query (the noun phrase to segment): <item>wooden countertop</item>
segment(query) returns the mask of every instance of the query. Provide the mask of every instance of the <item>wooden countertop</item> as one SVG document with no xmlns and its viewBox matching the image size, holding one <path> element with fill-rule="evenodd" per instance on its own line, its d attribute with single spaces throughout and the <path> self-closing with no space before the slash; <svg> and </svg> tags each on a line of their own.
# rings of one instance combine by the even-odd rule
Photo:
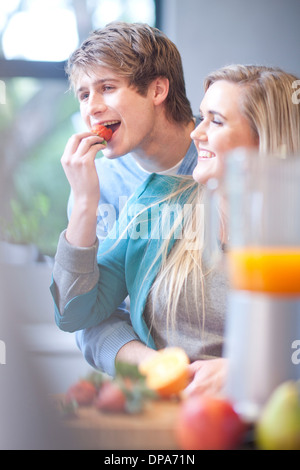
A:
<svg viewBox="0 0 300 470">
<path fill-rule="evenodd" d="M 76 417 L 62 418 L 62 427 L 69 430 L 81 449 L 91 450 L 92 449 L 117 450 L 171 450 L 178 449 L 175 437 L 174 429 L 179 407 L 179 403 L 175 401 L 164 400 L 148 402 L 145 408 L 141 413 L 136 414 L 114 413 L 107 413 L 99 411 L 94 407 L 80 407 Z"/>
</svg>

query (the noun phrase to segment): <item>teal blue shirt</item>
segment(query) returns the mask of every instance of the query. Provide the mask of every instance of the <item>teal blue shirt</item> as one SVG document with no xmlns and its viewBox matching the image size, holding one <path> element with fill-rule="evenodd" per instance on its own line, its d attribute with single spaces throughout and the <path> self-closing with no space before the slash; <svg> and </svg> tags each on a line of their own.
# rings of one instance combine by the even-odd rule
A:
<svg viewBox="0 0 300 470">
<path fill-rule="evenodd" d="M 134 330 L 143 342 L 154 349 L 155 345 L 143 317 L 145 306 L 150 289 L 160 267 L 161 258 L 157 256 L 163 243 L 168 234 L 168 251 L 172 248 L 176 240 L 181 237 L 181 226 L 170 236 L 170 229 L 173 225 L 177 210 L 181 210 L 191 190 L 179 191 L 179 195 L 173 198 L 172 203 L 167 205 L 164 200 L 170 193 L 182 186 L 187 179 L 177 176 L 169 176 L 152 174 L 135 192 L 128 202 L 115 226 L 104 241 L 100 245 L 97 256 L 97 261 L 99 269 L 99 280 L 95 287 L 90 291 L 77 296 L 69 301 L 62 315 L 60 314 L 55 297 L 55 290 L 51 288 L 55 303 L 55 321 L 61 330 L 72 332 L 91 327 L 96 325 L 113 314 L 122 301 L 129 295 L 131 320 Z M 162 227 L 161 216 L 163 208 L 169 210 L 169 227 Z"/>
</svg>

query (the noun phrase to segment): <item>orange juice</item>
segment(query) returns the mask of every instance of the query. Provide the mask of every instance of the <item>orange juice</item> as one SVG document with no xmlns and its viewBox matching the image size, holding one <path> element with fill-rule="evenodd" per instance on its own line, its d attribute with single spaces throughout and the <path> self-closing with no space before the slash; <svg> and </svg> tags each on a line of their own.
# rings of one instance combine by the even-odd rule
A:
<svg viewBox="0 0 300 470">
<path fill-rule="evenodd" d="M 231 249 L 228 253 L 228 265 L 230 282 L 233 289 L 253 291 L 287 295 L 300 295 L 300 247 L 244 247 Z"/>
</svg>

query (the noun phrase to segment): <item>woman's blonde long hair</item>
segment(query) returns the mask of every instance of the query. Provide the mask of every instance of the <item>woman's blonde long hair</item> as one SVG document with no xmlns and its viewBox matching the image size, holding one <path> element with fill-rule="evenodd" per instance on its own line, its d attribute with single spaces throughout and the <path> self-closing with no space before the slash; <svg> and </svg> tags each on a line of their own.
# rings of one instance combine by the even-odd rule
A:
<svg viewBox="0 0 300 470">
<path fill-rule="evenodd" d="M 258 137 L 259 141 L 259 149 L 261 154 L 279 154 L 285 153 L 288 155 L 297 154 L 300 150 L 300 104 L 296 98 L 296 87 L 300 88 L 300 81 L 295 75 L 287 73 L 278 68 L 272 67 L 252 65 L 230 65 L 213 72 L 208 75 L 205 80 L 204 86 L 205 92 L 215 81 L 224 80 L 236 84 L 242 89 L 241 112 L 247 119 L 254 132 Z"/>
<path fill-rule="evenodd" d="M 224 80 L 235 83 L 243 89 L 241 108 L 241 112 L 247 119 L 259 140 L 259 149 L 261 153 L 270 154 L 300 154 L 300 104 L 296 104 L 293 95 L 298 78 L 277 68 L 251 65 L 230 65 L 210 74 L 205 81 L 205 92 L 216 80 Z M 197 314 L 203 329 L 205 320 L 204 297 L 204 281 L 207 274 L 203 268 L 203 251 L 206 247 L 202 242 L 204 218 L 196 217 L 196 211 L 192 210 L 184 217 L 184 233 L 195 233 L 199 240 L 194 240 L 194 246 L 198 246 L 198 250 L 191 250 L 190 240 L 184 237 L 177 241 L 168 255 L 167 242 L 163 245 L 158 256 L 163 256 L 160 270 L 151 289 L 152 299 L 160 298 L 160 304 L 164 303 L 166 307 L 166 324 L 174 326 L 176 321 L 176 313 L 180 295 L 184 296 L 188 312 L 187 282 L 194 293 L 197 309 Z M 203 187 L 194 182 L 193 190 L 190 195 L 189 202 L 192 206 L 201 203 L 203 196 Z M 178 219 L 177 224 L 183 223 Z M 172 201 L 172 194 L 168 199 Z M 185 190 L 184 184 L 181 190 Z"/>
<path fill-rule="evenodd" d="M 182 177 L 183 181 L 179 191 L 189 191 L 189 195 L 184 204 L 178 212 L 168 238 L 162 245 L 149 269 L 149 274 L 155 265 L 158 259 L 161 258 L 161 266 L 157 276 L 152 286 L 150 293 L 152 300 L 152 323 L 155 321 L 156 299 L 159 299 L 160 308 L 165 304 L 165 311 L 159 314 L 166 314 L 166 329 L 175 328 L 176 316 L 177 308 L 180 298 L 183 298 L 186 311 L 188 314 L 188 298 L 187 289 L 189 284 L 189 292 L 193 292 L 193 297 L 196 301 L 197 310 L 196 313 L 201 327 L 201 317 L 200 312 L 202 312 L 202 325 L 205 312 L 203 304 L 201 308 L 201 298 L 204 298 L 204 272 L 202 264 L 202 254 L 204 247 L 204 216 L 205 218 L 203 195 L 204 197 L 203 187 L 197 183 L 190 176 Z M 182 235 L 176 240 L 171 250 L 169 252 L 169 239 L 179 232 Z M 168 203 L 172 205 L 174 197 L 178 197 L 178 192 L 170 194 L 165 201 L 165 209 Z M 162 214 L 161 227 L 165 225 L 165 219 L 169 219 L 169 211 L 165 210 Z"/>
</svg>

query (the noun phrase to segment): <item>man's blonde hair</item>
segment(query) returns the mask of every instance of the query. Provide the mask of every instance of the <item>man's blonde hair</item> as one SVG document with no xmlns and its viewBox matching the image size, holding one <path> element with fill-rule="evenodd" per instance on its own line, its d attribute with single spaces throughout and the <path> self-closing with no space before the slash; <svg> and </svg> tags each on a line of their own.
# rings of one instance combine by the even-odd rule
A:
<svg viewBox="0 0 300 470">
<path fill-rule="evenodd" d="M 156 78 L 163 77 L 167 78 L 169 82 L 169 91 L 166 101 L 166 114 L 169 119 L 181 123 L 189 123 L 193 117 L 190 103 L 186 95 L 184 76 L 180 53 L 174 43 L 161 31 L 146 24 L 119 22 L 112 22 L 105 27 L 94 31 L 70 57 L 66 69 L 70 82 L 74 86 L 82 73 L 89 74 L 96 70 L 98 66 L 103 66 L 108 68 L 118 75 L 127 79 L 129 86 L 133 87 L 142 95 L 146 94 L 149 86 Z"/>
</svg>

